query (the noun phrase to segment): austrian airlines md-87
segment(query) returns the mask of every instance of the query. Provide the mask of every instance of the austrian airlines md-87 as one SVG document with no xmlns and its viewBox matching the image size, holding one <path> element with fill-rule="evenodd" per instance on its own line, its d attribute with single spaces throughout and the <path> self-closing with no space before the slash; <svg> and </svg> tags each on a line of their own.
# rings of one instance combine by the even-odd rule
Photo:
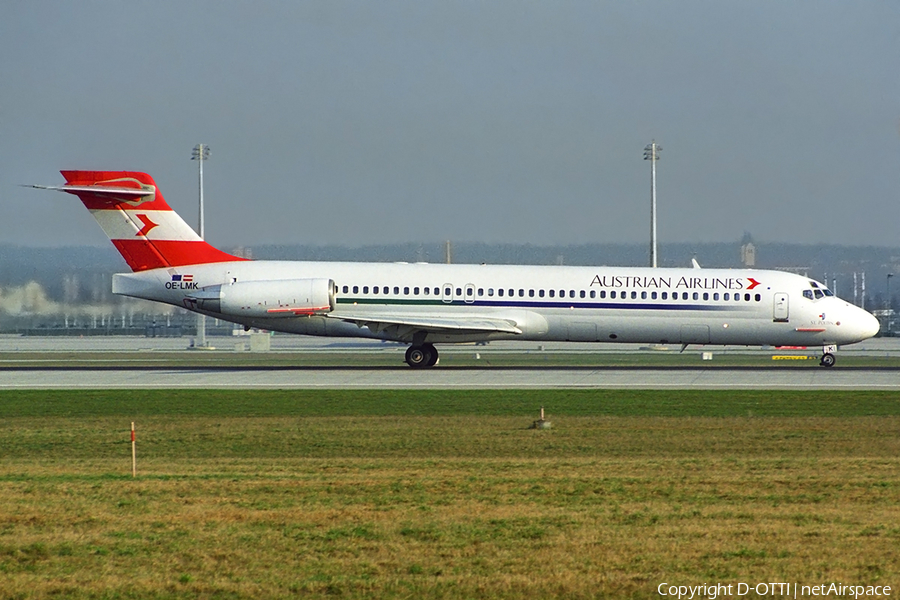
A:
<svg viewBox="0 0 900 600">
<path fill-rule="evenodd" d="M 467 265 L 328 262 L 252 261 L 230 255 L 207 244 L 169 207 L 150 175 L 136 172 L 63 171 L 64 186 L 33 186 L 77 195 L 110 238 L 133 272 L 113 275 L 113 293 L 174 305 L 245 326 L 306 335 L 373 338 L 410 344 L 405 357 L 410 367 L 432 367 L 439 361 L 435 344 L 511 339 L 543 341 L 618 342 L 676 344 L 757 345 L 822 346 L 821 365 L 833 366 L 837 347 L 874 337 L 880 327 L 873 315 L 838 298 L 824 284 L 791 273 L 759 270 Z"/>
</svg>

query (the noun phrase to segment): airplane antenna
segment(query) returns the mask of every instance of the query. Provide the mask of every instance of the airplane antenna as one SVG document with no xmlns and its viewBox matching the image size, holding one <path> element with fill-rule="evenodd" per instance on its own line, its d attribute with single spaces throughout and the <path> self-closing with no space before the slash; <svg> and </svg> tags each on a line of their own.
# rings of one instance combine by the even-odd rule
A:
<svg viewBox="0 0 900 600">
<path fill-rule="evenodd" d="M 198 144 L 193 148 L 192 155 L 192 160 L 197 160 L 199 168 L 199 215 L 198 224 L 199 228 L 198 232 L 200 239 L 205 239 L 204 214 L 203 163 L 208 159 L 210 151 L 208 145 L 202 144 Z M 197 343 L 195 347 L 206 348 L 208 345 L 206 338 L 206 317 L 202 314 L 198 314 L 197 319 Z"/>
<path fill-rule="evenodd" d="M 653 139 L 650 144 L 645 147 L 644 152 L 644 160 L 651 160 L 651 208 L 650 215 L 651 229 L 650 252 L 650 266 L 655 268 L 658 266 L 657 241 L 657 231 L 656 208 L 657 203 L 656 194 L 656 161 L 659 160 L 659 152 L 663 149 Z"/>
</svg>

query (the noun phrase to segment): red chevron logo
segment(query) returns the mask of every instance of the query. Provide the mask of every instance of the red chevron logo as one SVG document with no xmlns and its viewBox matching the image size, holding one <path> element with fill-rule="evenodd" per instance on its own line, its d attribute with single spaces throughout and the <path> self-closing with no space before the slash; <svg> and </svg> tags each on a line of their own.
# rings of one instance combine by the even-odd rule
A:
<svg viewBox="0 0 900 600">
<path fill-rule="evenodd" d="M 138 236 L 142 236 L 146 237 L 149 232 L 154 228 L 159 225 L 151 221 L 149 217 L 145 214 L 136 214 L 136 217 L 142 222 L 144 226 L 134 235 Z"/>
<path fill-rule="evenodd" d="M 748 279 L 752 284 L 745 289 L 750 290 L 754 289 L 757 286 L 761 284 L 761 282 L 759 282 L 753 278 L 752 277 L 748 277 Z"/>
</svg>

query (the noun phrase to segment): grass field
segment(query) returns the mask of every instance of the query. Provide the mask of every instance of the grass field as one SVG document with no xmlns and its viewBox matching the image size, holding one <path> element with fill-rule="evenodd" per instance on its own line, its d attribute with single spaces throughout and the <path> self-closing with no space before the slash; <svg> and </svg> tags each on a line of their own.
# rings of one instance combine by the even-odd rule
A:
<svg viewBox="0 0 900 600">
<path fill-rule="evenodd" d="M 657 585 L 782 581 L 814 585 L 826 582 L 900 586 L 900 394 L 876 392 L 656 391 L 162 391 L 13 391 L 0 393 L 0 598 L 221 598 L 315 597 L 388 598 L 657 597 Z M 131 479 L 130 421 L 137 422 L 138 478 Z M 527 429 L 544 405 L 552 430 Z"/>
</svg>

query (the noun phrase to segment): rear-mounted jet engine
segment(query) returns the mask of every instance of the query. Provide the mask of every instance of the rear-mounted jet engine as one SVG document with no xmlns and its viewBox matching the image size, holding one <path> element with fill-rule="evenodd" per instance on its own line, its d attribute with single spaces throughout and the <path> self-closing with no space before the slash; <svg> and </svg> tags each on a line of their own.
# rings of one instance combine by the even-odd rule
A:
<svg viewBox="0 0 900 600">
<path fill-rule="evenodd" d="M 280 280 L 241 282 L 204 287 L 191 297 L 197 301 L 197 309 L 231 316 L 261 318 L 283 317 L 326 314 L 335 309 L 335 285 L 332 279 L 295 279 L 293 280 Z"/>
</svg>

